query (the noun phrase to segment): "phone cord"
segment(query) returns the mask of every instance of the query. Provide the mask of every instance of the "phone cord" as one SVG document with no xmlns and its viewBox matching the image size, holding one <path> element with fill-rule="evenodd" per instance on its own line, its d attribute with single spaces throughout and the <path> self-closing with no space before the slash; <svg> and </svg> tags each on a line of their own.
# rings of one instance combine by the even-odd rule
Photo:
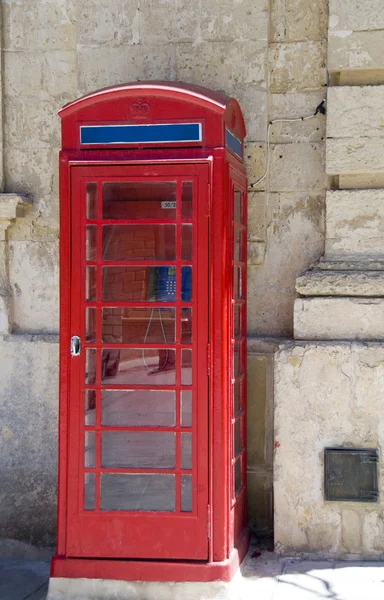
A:
<svg viewBox="0 0 384 600">
<path fill-rule="evenodd" d="M 161 372 L 166 366 L 168 362 L 169 356 L 169 352 L 167 348 L 166 350 L 165 359 L 162 365 L 155 369 L 151 369 L 148 365 L 145 358 L 145 348 L 142 351 L 142 358 L 143 362 L 149 373 L 154 373 Z M 151 313 L 146 332 L 144 338 L 144 344 L 146 343 L 148 336 L 151 324 L 153 319 L 155 308 L 152 308 Z M 160 308 L 158 308 L 160 321 L 164 342 L 167 343 L 165 331 Z"/>
</svg>

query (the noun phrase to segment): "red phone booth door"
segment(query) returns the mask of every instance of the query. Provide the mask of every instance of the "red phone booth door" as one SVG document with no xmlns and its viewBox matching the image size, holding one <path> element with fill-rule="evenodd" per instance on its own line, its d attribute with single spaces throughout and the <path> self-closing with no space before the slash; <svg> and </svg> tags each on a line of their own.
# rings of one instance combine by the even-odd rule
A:
<svg viewBox="0 0 384 600">
<path fill-rule="evenodd" d="M 172 165 L 71 167 L 72 248 L 71 303 L 71 336 L 80 337 L 80 353 L 76 337 L 71 343 L 70 380 L 67 539 L 67 556 L 79 557 L 173 559 L 208 559 L 208 372 L 207 355 L 208 333 L 208 165 Z"/>
</svg>

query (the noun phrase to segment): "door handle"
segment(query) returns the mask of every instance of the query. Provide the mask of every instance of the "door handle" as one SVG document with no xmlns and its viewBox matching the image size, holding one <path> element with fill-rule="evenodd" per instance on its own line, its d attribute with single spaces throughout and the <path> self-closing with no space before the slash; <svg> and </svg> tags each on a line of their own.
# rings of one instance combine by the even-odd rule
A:
<svg viewBox="0 0 384 600">
<path fill-rule="evenodd" d="M 70 344 L 70 352 L 72 357 L 75 357 L 80 355 L 81 349 L 81 342 L 80 337 L 75 335 L 71 337 Z"/>
</svg>

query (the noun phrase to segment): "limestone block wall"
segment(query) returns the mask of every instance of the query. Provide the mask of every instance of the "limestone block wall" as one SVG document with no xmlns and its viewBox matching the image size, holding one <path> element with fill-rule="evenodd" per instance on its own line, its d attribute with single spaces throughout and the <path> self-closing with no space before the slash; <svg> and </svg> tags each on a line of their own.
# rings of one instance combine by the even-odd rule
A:
<svg viewBox="0 0 384 600">
<path fill-rule="evenodd" d="M 384 497 L 381 490 L 379 503 L 367 504 L 356 502 L 326 502 L 323 496 L 324 447 L 344 447 L 379 448 L 380 454 L 384 448 L 383 394 L 384 376 L 384 347 L 377 343 L 309 343 L 298 343 L 281 346 L 276 356 L 275 421 L 275 512 L 276 550 L 282 553 L 303 552 L 319 556 L 380 557 L 384 556 Z M 384 465 L 381 458 L 378 480 L 382 481 Z"/>
<path fill-rule="evenodd" d="M 60 125 L 57 112 L 66 102 L 101 87 L 139 79 L 181 80 L 224 90 L 238 99 L 243 109 L 248 133 L 245 155 L 250 183 L 262 176 L 266 163 L 266 136 L 268 120 L 280 117 L 298 117 L 312 113 L 324 96 L 326 51 L 327 0 L 216 0 L 113 0 L 5 0 L 1 3 L 2 53 L 0 151 L 0 181 L 3 191 L 24 194 L 32 204 L 23 219 L 14 221 L 7 231 L 7 275 L 11 292 L 13 322 L 11 338 L 2 339 L 0 344 L 20 341 L 25 334 L 56 337 L 58 325 L 58 152 L 60 145 Z M 249 302 L 248 331 L 251 336 L 292 336 L 296 276 L 322 253 L 324 244 L 325 168 L 325 118 L 320 116 L 307 122 L 276 124 L 271 129 L 271 158 L 269 176 L 249 194 Z M 248 465 L 250 478 L 249 513 L 254 528 L 261 531 L 272 530 L 272 357 L 271 346 L 260 344 L 248 363 L 249 389 Z M 46 534 L 25 525 L 12 531 L 16 537 L 39 543 L 54 539 L 54 493 L 55 469 L 52 462 L 45 472 L 51 505 Z M 15 351 L 12 367 L 26 383 L 31 375 Z M 33 386 L 34 401 L 52 403 L 57 393 L 53 382 L 49 397 Z M 41 443 L 41 453 L 56 454 L 56 438 L 52 437 Z M 40 363 L 41 379 L 57 372 L 57 363 Z M 18 519 L 18 507 L 10 495 L 7 509 L 10 521 Z M 19 446 L 13 460 L 24 461 L 24 446 Z M 41 492 L 35 492 L 35 507 L 39 513 Z M 17 484 L 19 499 L 24 497 L 23 484 Z M 0 472 L 8 457 L 0 454 Z M 0 406 L 5 397 L 0 391 Z"/>
</svg>

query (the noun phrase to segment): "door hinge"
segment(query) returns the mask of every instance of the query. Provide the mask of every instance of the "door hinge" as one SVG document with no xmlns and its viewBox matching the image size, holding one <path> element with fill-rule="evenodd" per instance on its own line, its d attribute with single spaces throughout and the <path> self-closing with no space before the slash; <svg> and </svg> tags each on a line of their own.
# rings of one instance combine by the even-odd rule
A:
<svg viewBox="0 0 384 600">
<path fill-rule="evenodd" d="M 207 347 L 207 373 L 209 377 L 211 374 L 211 346 L 208 342 Z"/>
<path fill-rule="evenodd" d="M 210 506 L 208 503 L 207 508 L 207 536 L 209 540 L 211 537 L 211 513 Z"/>
</svg>

